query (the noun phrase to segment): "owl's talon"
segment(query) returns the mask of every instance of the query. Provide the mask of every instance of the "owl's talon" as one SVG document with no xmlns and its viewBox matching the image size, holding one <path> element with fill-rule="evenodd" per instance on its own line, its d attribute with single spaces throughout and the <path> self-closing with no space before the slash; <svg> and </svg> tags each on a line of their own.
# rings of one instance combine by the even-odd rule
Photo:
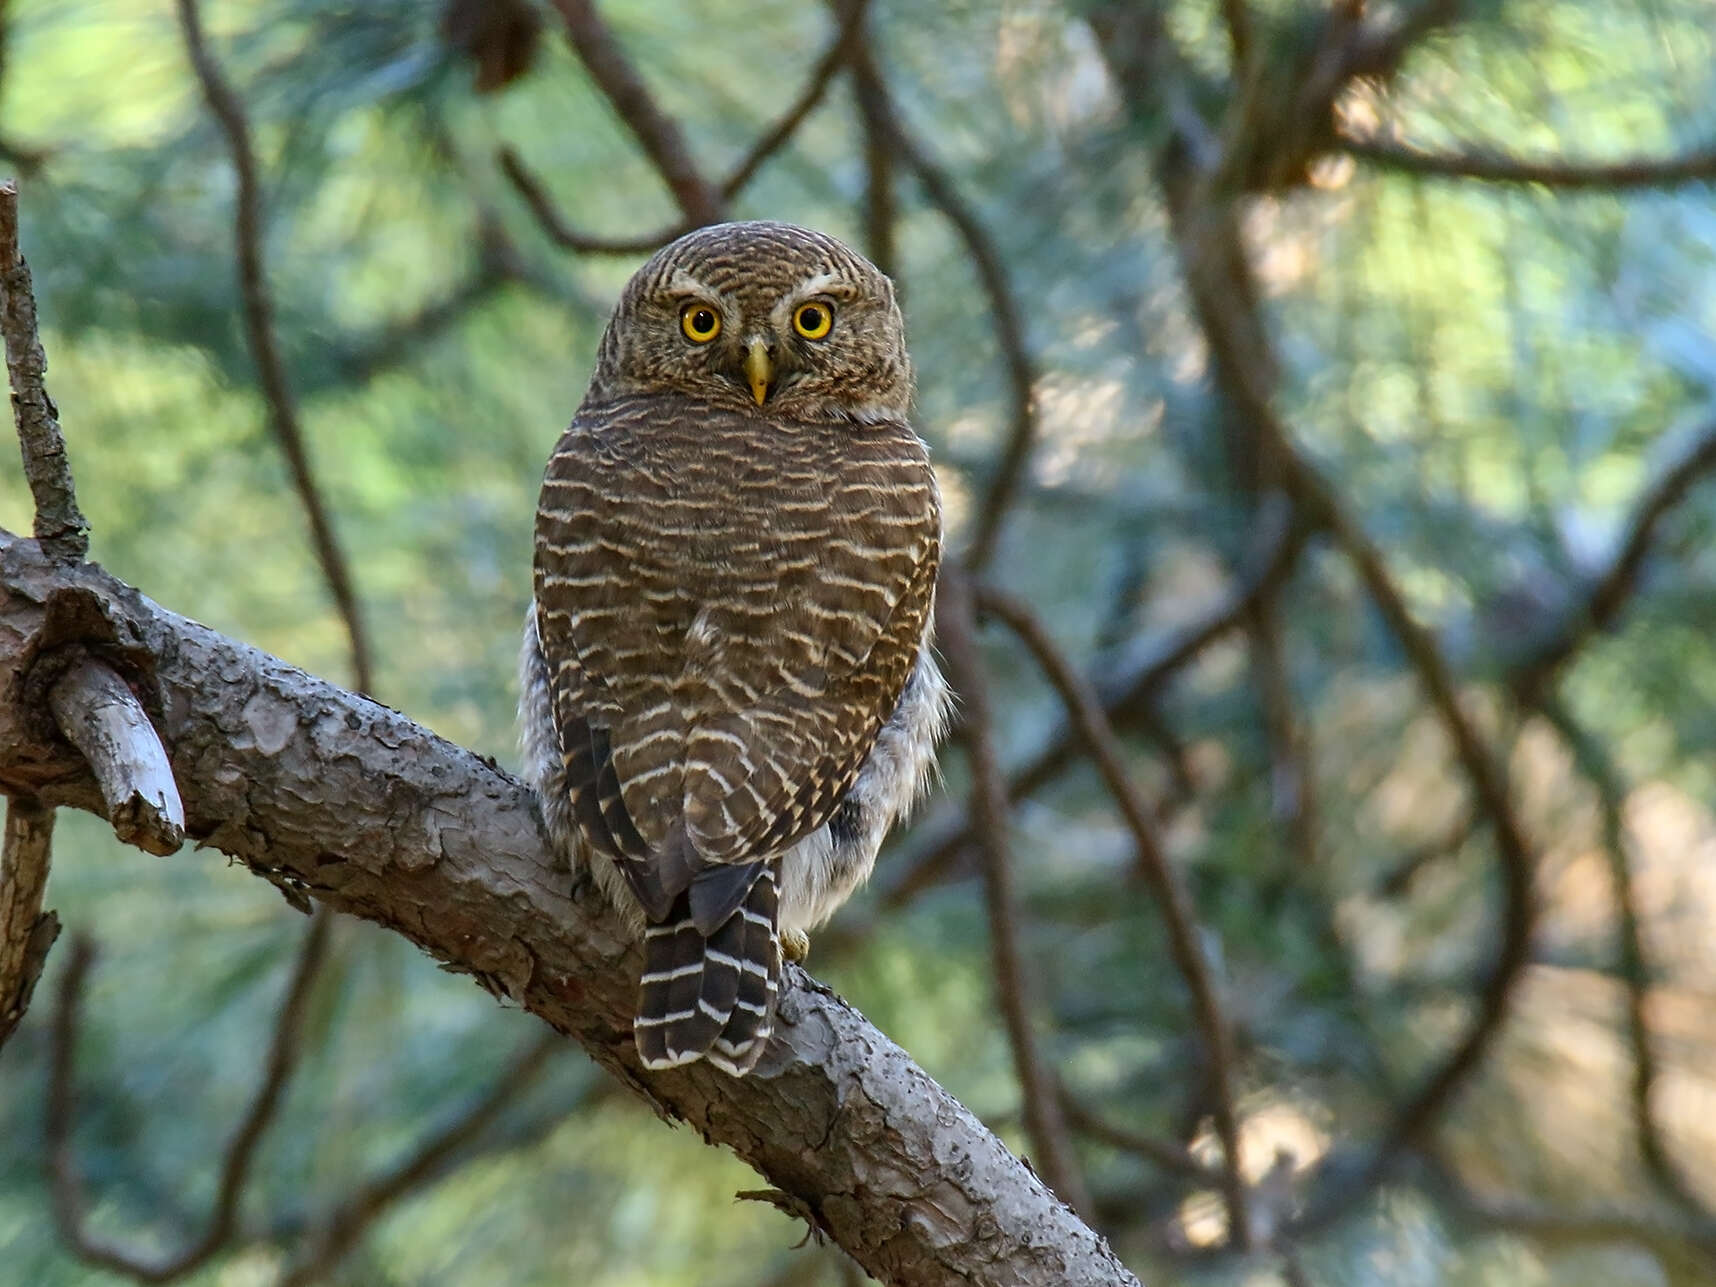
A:
<svg viewBox="0 0 1716 1287">
<path fill-rule="evenodd" d="M 780 934 L 780 946 L 784 959 L 796 963 L 802 963 L 808 956 L 810 945 L 808 934 L 801 930 L 784 930 Z"/>
</svg>

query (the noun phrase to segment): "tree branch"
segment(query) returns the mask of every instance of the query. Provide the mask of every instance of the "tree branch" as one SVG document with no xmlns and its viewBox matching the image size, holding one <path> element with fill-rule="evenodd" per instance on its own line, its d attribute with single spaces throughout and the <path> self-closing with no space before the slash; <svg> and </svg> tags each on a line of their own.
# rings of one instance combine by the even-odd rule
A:
<svg viewBox="0 0 1716 1287">
<path fill-rule="evenodd" d="M 272 303 L 263 258 L 263 215 L 260 179 L 243 104 L 223 76 L 205 42 L 197 0 L 176 0 L 187 52 L 206 102 L 228 144 L 236 177 L 235 246 L 238 282 L 245 330 L 267 411 L 269 429 L 283 450 L 310 529 L 317 558 L 347 632 L 355 686 L 361 693 L 373 692 L 373 670 L 366 626 L 343 551 L 314 476 L 295 401 L 275 334 Z"/>
<path fill-rule="evenodd" d="M 1549 638 L 1532 649 L 1510 669 L 1509 681 L 1516 691 L 1527 696 L 1544 689 L 1553 676 L 1594 633 L 1612 626 L 1633 596 L 1660 523 L 1697 485 L 1716 469 L 1716 420 L 1699 430 L 1670 463 L 1643 491 L 1634 505 L 1624 528 L 1625 534 L 1604 571 L 1592 583 L 1578 606 Z"/>
<path fill-rule="evenodd" d="M 1061 652 L 1033 613 L 1023 604 L 995 590 L 981 587 L 976 594 L 979 610 L 1003 622 L 1023 642 L 1065 704 L 1072 723 L 1136 843 L 1140 864 L 1158 902 L 1175 964 L 1187 986 L 1207 1061 L 1214 1102 L 1215 1130 L 1223 1146 L 1224 1194 L 1228 1212 L 1230 1244 L 1241 1250 L 1250 1250 L 1250 1224 L 1235 1091 L 1237 1061 L 1232 1030 L 1202 948 L 1191 899 L 1168 859 L 1149 812 L 1125 768 L 1123 752 L 1095 694 Z"/>
<path fill-rule="evenodd" d="M 720 185 L 719 194 L 722 204 L 734 202 L 761 169 L 791 138 L 825 97 L 836 75 L 850 55 L 855 36 L 861 28 L 867 0 L 858 0 L 846 8 L 835 36 L 815 66 L 797 99 L 763 132 Z M 559 247 L 576 254 L 636 255 L 650 253 L 710 219 L 685 218 L 643 235 L 613 238 L 599 237 L 578 230 L 564 217 L 543 183 L 512 147 L 502 146 L 495 157 L 504 176 L 527 205 L 544 234 Z"/>
<path fill-rule="evenodd" d="M 720 195 L 701 175 L 678 124 L 659 107 L 649 89 L 598 12 L 592 0 L 553 0 L 554 8 L 561 14 L 569 41 L 595 83 L 661 175 L 689 225 L 695 227 L 721 220 L 723 203 Z"/>
<path fill-rule="evenodd" d="M 1301 873 L 1309 873 L 1316 864 L 1318 845 L 1318 812 L 1314 760 L 1308 732 L 1297 716 L 1287 659 L 1278 597 L 1271 595 L 1262 599 L 1249 617 L 1247 633 L 1269 763 L 1270 813 L 1281 829 L 1288 854 Z"/>
<path fill-rule="evenodd" d="M 1189 624 L 1145 635 L 1123 648 L 1106 673 L 1093 681 L 1104 712 L 1112 723 L 1133 722 L 1148 709 L 1156 693 L 1177 673 L 1245 621 L 1256 601 L 1290 577 L 1304 548 L 1309 528 L 1293 519 L 1285 506 L 1261 508 L 1257 548 L 1234 588 Z M 919 826 L 922 837 L 881 891 L 881 906 L 894 910 L 946 878 L 974 842 L 969 814 L 958 812 L 936 827 Z M 1040 790 L 1075 762 L 1080 740 L 1070 719 L 1050 734 L 1033 756 L 1006 777 L 1008 800 L 1016 802 Z"/>
<path fill-rule="evenodd" d="M 963 571 L 944 568 L 937 601 L 937 636 L 961 707 L 961 732 L 970 765 L 972 784 L 971 808 L 984 859 L 985 889 L 997 994 L 1007 1029 L 1023 1103 L 1023 1115 L 1035 1155 L 1035 1165 L 1054 1191 L 1078 1212 L 1093 1209 L 1067 1133 L 1053 1079 L 1035 1040 L 1031 1015 L 1032 992 L 1020 949 L 1005 787 L 995 750 L 987 681 L 976 643 L 973 594 Z"/>
<path fill-rule="evenodd" d="M 1636 1136 L 1645 1167 L 1658 1188 L 1711 1238 L 1716 1238 L 1716 1217 L 1690 1183 L 1670 1149 L 1655 1112 L 1659 1068 L 1648 1017 L 1652 977 L 1636 894 L 1624 816 L 1625 784 L 1608 751 L 1554 695 L 1544 695 L 1536 707 L 1560 735 L 1595 792 L 1602 822 L 1603 850 L 1608 866 L 1616 912 L 1619 970 L 1628 990 L 1627 1029 L 1635 1067 L 1631 1098 Z"/>
<path fill-rule="evenodd" d="M 4 1046 L 27 1010 L 49 952 L 61 929 L 55 913 L 42 911 L 50 864 L 54 813 L 27 796 L 15 796 L 7 800 L 3 843 L 0 847 L 0 1047 Z"/>
<path fill-rule="evenodd" d="M 311 394 L 328 385 L 368 382 L 381 374 L 407 364 L 505 288 L 519 283 L 546 292 L 548 284 L 529 269 L 495 216 L 484 210 L 479 214 L 476 232 L 481 247 L 478 261 L 463 280 L 451 286 L 440 298 L 427 302 L 407 316 L 399 317 L 367 333 L 343 335 L 334 340 L 326 359 L 332 371 L 321 384 L 311 383 L 306 390 Z"/>
<path fill-rule="evenodd" d="M 1325 519 L 1381 616 L 1398 642 L 1445 729 L 1479 809 L 1489 823 L 1501 869 L 1504 898 L 1498 947 L 1482 987 L 1478 1012 L 1463 1035 L 1400 1108 L 1357 1186 L 1362 1190 L 1380 1182 L 1403 1151 L 1430 1125 L 1487 1055 L 1509 1013 L 1512 996 L 1527 963 L 1536 911 L 1533 857 L 1502 770 L 1463 709 L 1456 682 L 1434 639 L 1411 615 L 1381 556 L 1322 479 L 1298 456 L 1271 412 L 1263 423 L 1295 478 L 1296 491 Z"/>
<path fill-rule="evenodd" d="M 1513 184 L 1530 184 L 1563 191 L 1624 191 L 1716 181 L 1716 146 L 1697 147 L 1679 156 L 1662 158 L 1635 158 L 1606 162 L 1517 158 L 1497 152 L 1474 149 L 1452 152 L 1431 152 L 1384 138 L 1341 133 L 1337 149 L 1356 159 L 1385 169 L 1411 175 Z"/>
<path fill-rule="evenodd" d="M 1005 374 L 1012 411 L 1000 455 L 973 520 L 964 562 L 973 573 L 981 572 L 993 554 L 1001 525 L 1022 482 L 1038 430 L 1035 396 L 1036 370 L 1025 340 L 1023 324 L 1002 254 L 971 206 L 965 201 L 951 175 L 938 165 L 904 127 L 879 75 L 867 85 L 871 93 L 868 112 L 878 126 L 885 129 L 901 159 L 916 174 L 927 198 L 946 218 L 964 244 L 988 301 Z"/>
<path fill-rule="evenodd" d="M 326 951 L 331 914 L 325 907 L 315 914 L 302 943 L 281 1008 L 260 1084 L 223 1157 L 214 1204 L 204 1233 L 175 1254 L 158 1260 L 94 1237 L 88 1230 L 87 1209 L 70 1136 L 75 1113 L 76 1041 L 84 985 L 95 951 L 87 939 L 78 940 L 61 984 L 48 1082 L 45 1129 L 52 1178 L 54 1212 L 62 1237 L 82 1261 L 146 1283 L 167 1283 L 183 1278 L 204 1265 L 228 1244 L 237 1228 L 239 1206 L 259 1144 L 272 1121 L 298 1063 L 300 1036 L 311 990 Z"/>
<path fill-rule="evenodd" d="M 1237 84 L 1243 85 L 1248 79 L 1254 53 L 1253 25 L 1245 0 L 1221 0 L 1221 14 L 1229 38 L 1232 72 L 1231 79 Z"/>
<path fill-rule="evenodd" d="M 579 232 L 567 222 L 540 180 L 510 146 L 503 146 L 497 152 L 496 159 L 501 171 L 531 210 L 541 229 L 557 246 L 574 253 L 628 255 L 651 253 L 690 229 L 690 224 L 676 223 L 651 233 L 629 238 L 602 238 Z"/>
<path fill-rule="evenodd" d="M 1239 119 L 1222 155 L 1203 161 L 1188 142 L 1166 149 L 1159 170 L 1181 268 L 1196 317 L 1210 347 L 1215 384 L 1251 455 L 1268 462 L 1260 477 L 1285 489 L 1305 523 L 1328 532 L 1353 566 L 1368 595 L 1401 648 L 1446 731 L 1478 808 L 1491 826 L 1502 878 L 1500 942 L 1483 984 L 1477 1011 L 1464 1032 L 1407 1098 L 1356 1178 L 1326 1185 L 1322 1199 L 1294 1227 L 1297 1233 L 1325 1223 L 1385 1178 L 1406 1148 L 1432 1124 L 1487 1055 L 1500 1031 L 1528 958 L 1534 918 L 1533 858 L 1511 799 L 1504 773 L 1462 708 L 1457 684 L 1433 637 L 1413 618 L 1383 559 L 1329 484 L 1302 456 L 1273 405 L 1279 366 L 1259 304 L 1259 294 L 1242 233 L 1244 183 L 1234 176 L 1255 178 L 1251 158 L 1288 145 L 1261 107 Z M 1338 13 L 1325 32 L 1326 53 L 1292 91 L 1296 129 L 1300 147 L 1314 146 L 1331 96 L 1353 75 L 1391 75 L 1416 39 L 1461 15 L 1460 0 L 1429 0 L 1384 28 L 1344 30 Z M 1152 99 L 1148 65 L 1122 57 L 1124 49 L 1109 52 L 1128 93 L 1147 105 Z"/>
<path fill-rule="evenodd" d="M 370 1228 L 403 1198 L 440 1175 L 450 1159 L 483 1134 L 535 1081 L 554 1053 L 566 1047 L 556 1034 L 545 1033 L 534 1039 L 506 1068 L 491 1087 L 393 1167 L 356 1188 L 315 1225 L 310 1236 L 301 1240 L 299 1258 L 281 1279 L 278 1287 L 305 1287 L 326 1277 L 356 1245 Z"/>
<path fill-rule="evenodd" d="M 1221 1189 L 1227 1184 L 1227 1170 L 1207 1166 L 1178 1145 L 1108 1122 L 1077 1099 L 1065 1086 L 1056 1087 L 1064 1115 L 1073 1129 L 1115 1149 L 1137 1154 L 1161 1169 L 1203 1185 Z"/>
<path fill-rule="evenodd" d="M 795 100 L 755 142 L 721 185 L 721 195 L 726 202 L 734 201 L 765 163 L 787 143 L 826 96 L 835 77 L 851 56 L 864 23 L 868 0 L 846 0 L 837 11 L 837 30 L 828 47 L 815 64 L 805 85 Z"/>
<path fill-rule="evenodd" d="M 639 1066 L 630 1028 L 641 956 L 614 913 L 584 891 L 576 902 L 539 829 L 531 793 L 491 765 L 398 715 L 166 611 L 92 566 L 56 566 L 31 542 L 2 537 L 0 558 L 0 790 L 21 779 L 40 784 L 45 803 L 100 811 L 100 793 L 76 757 L 40 733 L 37 718 L 18 704 L 19 673 L 38 653 L 50 605 L 70 595 L 88 618 L 108 619 L 154 658 L 167 717 L 162 730 L 185 803 L 188 834 L 230 854 L 282 887 L 396 930 L 442 961 L 466 971 L 580 1041 L 596 1060 L 668 1115 L 733 1148 L 874 1275 L 911 1284 L 1086 1285 L 1135 1283 L 1113 1253 L 959 1104 L 859 1015 L 794 967 L 786 974 L 775 1041 L 755 1074 L 734 1080 L 703 1064 L 652 1074 Z"/>
<path fill-rule="evenodd" d="M 1431 1153 L 1423 1156 L 1426 1186 L 1461 1217 L 1480 1226 L 1524 1235 L 1548 1247 L 1565 1247 L 1593 1243 L 1638 1243 L 1670 1262 L 1690 1259 L 1694 1278 L 1701 1276 L 1708 1262 L 1687 1252 L 1687 1244 L 1700 1248 L 1706 1257 L 1716 1246 L 1716 1232 L 1700 1224 L 1612 1206 L 1551 1207 L 1522 1199 L 1479 1194 L 1471 1189 L 1447 1162 Z"/>
<path fill-rule="evenodd" d="M 18 193 L 15 182 L 0 182 L 0 330 L 3 334 L 15 422 L 22 455 L 24 472 L 35 504 L 34 533 L 48 551 L 63 560 L 75 561 L 87 554 L 89 525 L 77 505 L 75 490 L 56 406 L 44 387 L 46 357 L 39 340 L 30 271 L 20 251 Z"/>
<path fill-rule="evenodd" d="M 1458 852 L 1478 828 L 1481 819 L 1475 811 L 1467 808 L 1439 834 L 1412 847 L 1379 875 L 1372 886 L 1373 896 L 1386 899 L 1398 899 L 1410 892 L 1413 883 L 1426 868 Z"/>
<path fill-rule="evenodd" d="M 866 254 L 886 274 L 894 279 L 898 273 L 896 227 L 895 156 L 888 124 L 888 103 L 867 27 L 860 26 L 851 50 L 852 87 L 862 132 L 865 181 L 863 220 Z"/>
</svg>

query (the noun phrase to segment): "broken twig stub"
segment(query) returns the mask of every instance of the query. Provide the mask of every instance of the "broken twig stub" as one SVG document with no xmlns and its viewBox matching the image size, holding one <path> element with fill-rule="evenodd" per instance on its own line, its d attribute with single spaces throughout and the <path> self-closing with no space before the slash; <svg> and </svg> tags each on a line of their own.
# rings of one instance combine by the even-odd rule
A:
<svg viewBox="0 0 1716 1287">
<path fill-rule="evenodd" d="M 83 754 L 101 791 L 108 815 L 118 838 L 158 856 L 176 853 L 185 839 L 184 809 L 160 737 L 129 685 L 110 666 L 94 658 L 85 658 L 68 669 L 49 690 L 48 702 L 61 733 Z"/>
</svg>

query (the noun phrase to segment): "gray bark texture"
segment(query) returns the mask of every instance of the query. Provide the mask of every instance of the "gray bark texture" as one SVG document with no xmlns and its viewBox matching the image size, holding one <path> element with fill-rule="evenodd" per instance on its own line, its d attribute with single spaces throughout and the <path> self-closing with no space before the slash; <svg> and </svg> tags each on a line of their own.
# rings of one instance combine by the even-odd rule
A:
<svg viewBox="0 0 1716 1287">
<path fill-rule="evenodd" d="M 176 852 L 184 841 L 183 810 L 169 763 L 150 719 L 124 679 L 108 665 L 91 657 L 77 661 L 56 681 L 47 698 L 60 731 L 84 757 L 103 795 L 106 816 L 121 841 L 162 857 Z"/>
<path fill-rule="evenodd" d="M 809 1221 L 878 1278 L 895 1283 L 1067 1287 L 1138 1283 L 1112 1251 L 966 1110 L 859 1014 L 796 967 L 788 967 L 772 1049 L 753 1075 L 735 1081 L 704 1064 L 653 1074 L 638 1065 L 630 1028 L 640 953 L 593 889 L 575 884 L 547 849 L 529 790 L 494 765 L 435 736 L 403 716 L 167 611 L 91 564 L 56 565 L 35 542 L 0 533 L 0 790 L 107 816 L 101 792 L 84 761 L 58 733 L 46 696 L 70 665 L 93 655 L 124 676 L 161 732 L 184 803 L 186 834 L 241 861 L 304 907 L 310 899 L 388 927 L 579 1041 L 602 1066 L 643 1095 L 667 1119 L 687 1122 L 711 1143 L 725 1144 L 767 1178 L 778 1206 Z"/>
</svg>

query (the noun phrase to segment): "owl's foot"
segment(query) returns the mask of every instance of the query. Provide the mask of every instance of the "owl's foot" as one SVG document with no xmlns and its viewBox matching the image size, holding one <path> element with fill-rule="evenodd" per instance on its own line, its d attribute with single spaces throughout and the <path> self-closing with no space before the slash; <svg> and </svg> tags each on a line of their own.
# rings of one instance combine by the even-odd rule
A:
<svg viewBox="0 0 1716 1287">
<path fill-rule="evenodd" d="M 780 936 L 781 951 L 784 958 L 795 963 L 801 963 L 808 957 L 810 942 L 808 935 L 802 930 L 794 929 L 781 931 Z"/>
</svg>

